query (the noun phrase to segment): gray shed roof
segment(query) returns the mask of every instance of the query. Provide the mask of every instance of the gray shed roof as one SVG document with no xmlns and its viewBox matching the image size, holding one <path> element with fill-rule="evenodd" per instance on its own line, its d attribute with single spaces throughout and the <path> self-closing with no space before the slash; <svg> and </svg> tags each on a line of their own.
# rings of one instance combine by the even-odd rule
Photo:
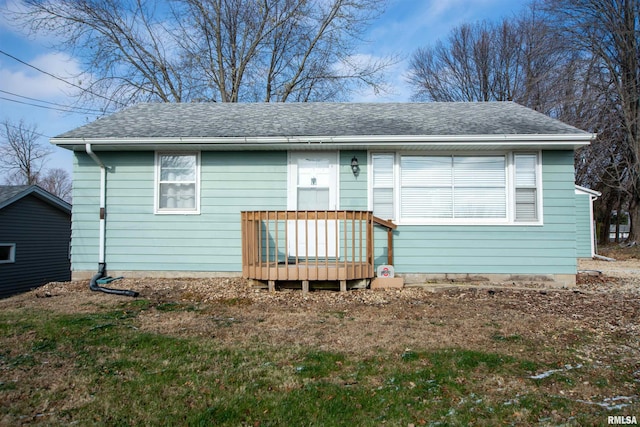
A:
<svg viewBox="0 0 640 427">
<path fill-rule="evenodd" d="M 17 185 L 15 186 L 0 186 L 0 209 L 2 209 L 29 195 L 33 195 L 61 210 L 71 215 L 71 205 L 65 201 L 41 188 L 36 185 Z"/>
<path fill-rule="evenodd" d="M 465 136 L 520 136 L 537 137 L 562 136 L 588 142 L 591 134 L 512 102 L 492 102 L 488 103 L 234 103 L 169 103 L 139 104 L 52 138 L 53 143 L 67 148 L 86 143 L 130 145 L 140 141 L 157 141 L 224 142 L 246 143 L 250 139 L 255 142 L 291 142 L 292 137 L 303 143 L 315 138 L 315 142 L 335 142 L 347 139 L 373 137 L 379 140 L 421 140 Z"/>
</svg>

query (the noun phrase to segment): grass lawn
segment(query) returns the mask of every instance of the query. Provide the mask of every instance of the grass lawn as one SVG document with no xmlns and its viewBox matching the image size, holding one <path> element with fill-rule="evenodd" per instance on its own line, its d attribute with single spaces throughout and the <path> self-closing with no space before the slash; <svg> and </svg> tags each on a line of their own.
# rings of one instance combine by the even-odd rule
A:
<svg viewBox="0 0 640 427">
<path fill-rule="evenodd" d="M 79 302 L 78 310 L 50 310 L 24 303 L 3 305 L 0 315 L 0 425 L 113 425 L 278 426 L 560 425 L 606 425 L 608 415 L 634 415 L 639 418 L 640 367 L 628 357 L 612 357 L 602 361 L 588 358 L 585 351 L 592 346 L 623 347 L 630 343 L 628 335 L 616 332 L 603 338 L 599 329 L 572 330 L 571 339 L 536 338 L 525 331 L 506 328 L 504 319 L 480 320 L 481 334 L 486 334 L 485 345 L 416 345 L 398 351 L 398 347 L 384 345 L 361 353 L 314 342 L 262 339 L 259 331 L 239 339 L 218 339 L 241 323 L 251 322 L 256 330 L 269 321 L 266 317 L 242 318 L 243 307 L 252 303 L 240 299 L 205 303 L 116 298 L 91 295 L 91 300 Z M 346 331 L 362 314 L 322 307 L 312 314 L 307 313 L 308 323 L 318 334 L 329 323 Z M 152 332 L 142 325 L 171 317 L 176 322 L 187 317 L 213 326 L 200 334 L 180 333 L 180 326 Z M 460 333 L 450 318 L 422 319 L 424 324 L 443 335 Z M 375 340 L 376 327 L 372 327 L 370 339 Z"/>
</svg>

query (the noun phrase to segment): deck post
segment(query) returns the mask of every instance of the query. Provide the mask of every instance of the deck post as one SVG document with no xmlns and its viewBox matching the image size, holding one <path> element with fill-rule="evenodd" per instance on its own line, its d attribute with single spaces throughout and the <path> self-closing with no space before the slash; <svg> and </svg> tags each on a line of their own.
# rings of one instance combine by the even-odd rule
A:
<svg viewBox="0 0 640 427">
<path fill-rule="evenodd" d="M 303 294 L 307 294 L 309 291 L 309 280 L 303 280 L 302 283 L 302 290 Z"/>
<path fill-rule="evenodd" d="M 390 227 L 387 230 L 387 264 L 392 265 L 393 265 L 394 261 L 393 250 L 393 231 Z"/>
<path fill-rule="evenodd" d="M 340 280 L 340 292 L 346 292 L 347 290 L 347 281 L 345 280 Z"/>
<path fill-rule="evenodd" d="M 268 280 L 268 290 L 271 294 L 271 292 L 275 292 L 275 281 L 273 280 Z"/>
</svg>

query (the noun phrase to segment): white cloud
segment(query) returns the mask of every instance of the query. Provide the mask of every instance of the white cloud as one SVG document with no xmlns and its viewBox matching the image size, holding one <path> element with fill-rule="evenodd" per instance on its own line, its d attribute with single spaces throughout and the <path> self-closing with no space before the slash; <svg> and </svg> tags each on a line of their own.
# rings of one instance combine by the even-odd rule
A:
<svg viewBox="0 0 640 427">
<path fill-rule="evenodd" d="M 59 99 L 66 98 L 72 93 L 77 90 L 64 82 L 28 66 L 20 63 L 8 57 L 3 57 L 0 63 L 0 88 L 20 95 L 49 101 Z M 82 73 L 78 62 L 65 53 L 45 53 L 29 59 L 25 58 L 18 58 L 40 69 L 78 85 L 82 80 Z M 10 66 L 9 61 L 15 61 Z"/>
</svg>

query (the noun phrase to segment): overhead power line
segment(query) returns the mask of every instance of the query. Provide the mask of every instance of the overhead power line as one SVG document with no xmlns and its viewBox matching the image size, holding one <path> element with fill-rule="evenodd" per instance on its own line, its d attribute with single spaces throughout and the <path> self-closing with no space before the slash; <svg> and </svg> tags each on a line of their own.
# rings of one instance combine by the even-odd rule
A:
<svg viewBox="0 0 640 427">
<path fill-rule="evenodd" d="M 60 77 L 41 69 L 18 58 L 0 49 L 0 53 L 18 62 L 44 74 L 63 82 L 69 85 L 79 89 L 92 95 L 109 101 L 120 105 L 121 106 L 127 106 L 121 102 L 112 99 L 96 93 L 91 91 L 76 84 L 68 81 Z"/>
<path fill-rule="evenodd" d="M 74 110 L 53 107 L 42 105 L 26 102 L 8 98 L 1 96 L 0 95 L 0 100 L 4 100 L 12 102 L 30 106 L 46 109 L 64 112 L 68 113 L 83 114 L 87 114 L 86 112 L 72 111 Z"/>
<path fill-rule="evenodd" d="M 4 93 L 13 96 L 29 100 L 64 108 L 69 112 L 81 114 L 94 113 L 102 114 L 104 112 L 100 110 L 81 107 L 77 107 L 61 104 L 35 98 L 29 97 L 0 89 L 0 93 Z M 46 106 L 40 106 L 44 108 Z M 10 101 L 15 101 L 14 99 Z M 32 105 L 31 103 L 27 105 Z"/>
<path fill-rule="evenodd" d="M 17 130 L 22 130 L 20 127 L 9 123 L 6 121 L 1 123 L 2 126 L 7 126 Z M 36 135 L 46 138 L 53 138 L 52 136 L 46 135 L 36 131 L 30 130 L 30 132 Z"/>
</svg>

